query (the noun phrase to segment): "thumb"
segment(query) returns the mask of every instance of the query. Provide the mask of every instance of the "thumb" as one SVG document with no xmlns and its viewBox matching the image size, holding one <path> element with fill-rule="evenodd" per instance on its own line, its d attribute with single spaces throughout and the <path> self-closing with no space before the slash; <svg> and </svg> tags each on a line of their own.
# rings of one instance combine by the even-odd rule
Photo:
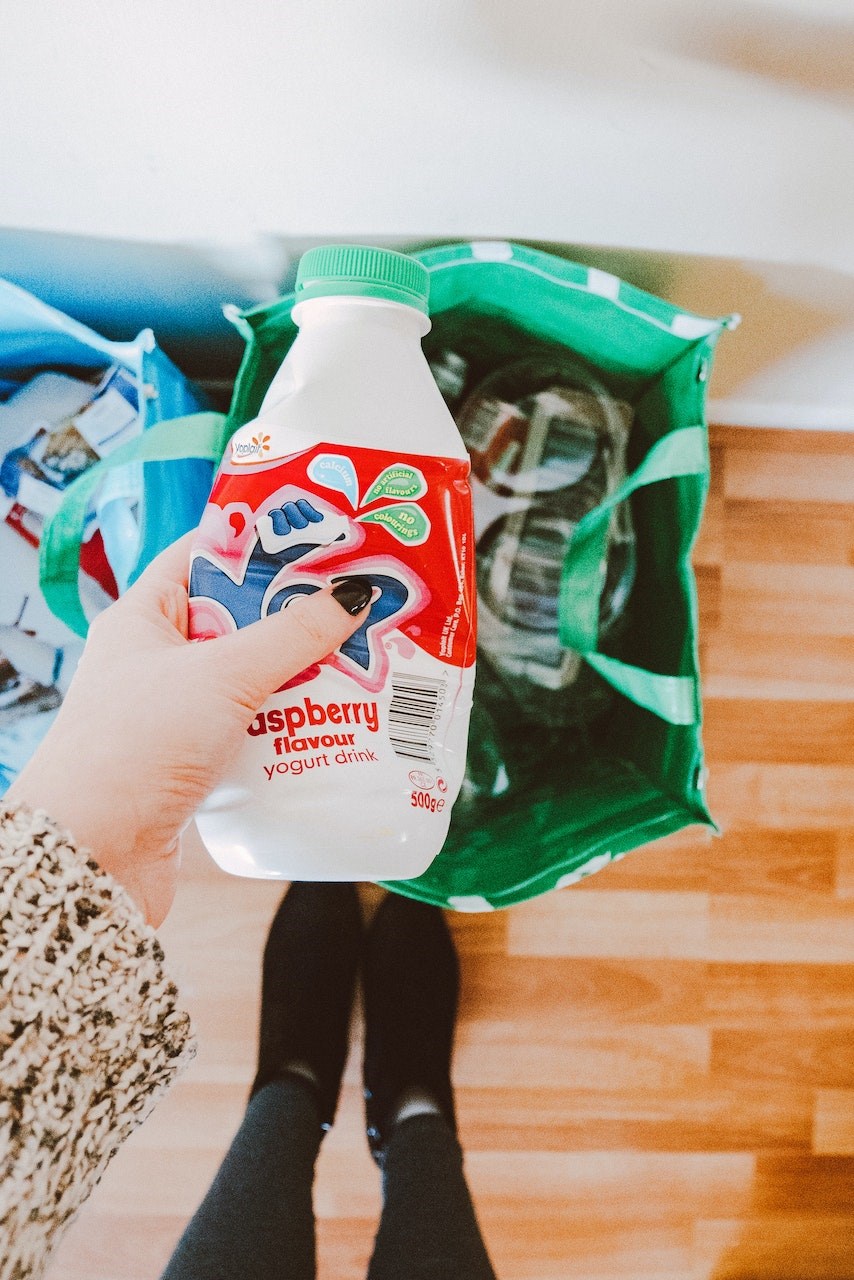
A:
<svg viewBox="0 0 854 1280">
<path fill-rule="evenodd" d="M 212 640 L 198 647 L 218 664 L 228 666 L 232 679 L 239 672 L 247 705 L 257 708 L 282 685 L 314 663 L 328 656 L 363 624 L 373 591 L 372 583 L 365 577 L 349 577 L 310 595 L 296 597 L 287 607 L 229 635 Z"/>
</svg>

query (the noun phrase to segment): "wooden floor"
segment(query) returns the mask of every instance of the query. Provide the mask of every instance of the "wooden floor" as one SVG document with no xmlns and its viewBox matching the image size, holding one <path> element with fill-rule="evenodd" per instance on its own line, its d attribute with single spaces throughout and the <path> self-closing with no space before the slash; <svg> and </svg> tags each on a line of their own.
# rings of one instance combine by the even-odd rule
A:
<svg viewBox="0 0 854 1280">
<path fill-rule="evenodd" d="M 455 1071 L 467 1168 L 496 1268 L 503 1280 L 849 1280 L 854 1276 L 854 523 L 854 436 L 720 429 L 712 432 L 714 487 L 697 551 L 711 804 L 725 831 L 722 840 L 691 831 L 637 852 L 585 883 L 503 913 L 452 919 L 464 966 L 464 1001 Z M 202 1051 L 192 1069 L 117 1159 L 64 1244 L 51 1272 L 53 1280 L 155 1280 L 180 1230 L 202 1195 L 238 1122 L 253 1067 L 260 950 L 279 893 L 274 885 L 226 879 L 195 850 L 163 942 L 196 1016 Z M 340 1120 L 323 1147 L 316 1191 L 321 1278 L 347 1280 L 363 1277 L 379 1203 L 378 1179 L 363 1142 L 357 1046 L 349 1063 Z"/>
</svg>

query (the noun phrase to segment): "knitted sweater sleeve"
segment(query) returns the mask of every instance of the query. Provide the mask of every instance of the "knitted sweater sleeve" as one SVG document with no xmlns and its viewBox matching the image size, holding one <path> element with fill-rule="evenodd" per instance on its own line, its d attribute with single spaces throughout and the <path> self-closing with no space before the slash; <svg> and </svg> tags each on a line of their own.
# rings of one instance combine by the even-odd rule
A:
<svg viewBox="0 0 854 1280">
<path fill-rule="evenodd" d="M 188 1015 L 181 1009 L 177 990 L 164 971 L 162 947 L 128 894 L 43 813 L 0 805 L 0 1280 L 23 1280 L 41 1275 L 60 1236 L 96 1184 L 122 1141 L 141 1123 L 195 1051 Z"/>
</svg>

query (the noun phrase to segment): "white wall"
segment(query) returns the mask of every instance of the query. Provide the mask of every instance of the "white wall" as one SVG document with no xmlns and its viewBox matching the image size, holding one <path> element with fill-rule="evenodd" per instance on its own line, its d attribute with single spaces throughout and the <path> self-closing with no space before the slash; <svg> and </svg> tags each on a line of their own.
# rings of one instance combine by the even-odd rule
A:
<svg viewBox="0 0 854 1280">
<path fill-rule="evenodd" d="M 146 0 L 47 0 L 32 4 L 0 0 L 4 52 L 0 99 L 0 224 L 145 240 L 249 242 L 255 235 L 408 237 L 494 235 L 819 264 L 854 271 L 854 7 L 849 0 L 398 0 Z"/>
<path fill-rule="evenodd" d="M 0 84 L 0 274 L 5 273 L 103 328 L 126 331 L 136 322 L 156 324 L 181 358 L 194 362 L 201 340 L 212 364 L 237 352 L 219 320 L 219 302 L 273 297 L 306 242 L 339 238 L 402 244 L 484 236 L 550 242 L 701 313 L 743 312 L 744 326 L 721 344 L 712 387 L 712 413 L 719 421 L 854 428 L 854 0 L 337 0 L 45 0 L 36 4 L 0 0 L 4 71 Z"/>
</svg>

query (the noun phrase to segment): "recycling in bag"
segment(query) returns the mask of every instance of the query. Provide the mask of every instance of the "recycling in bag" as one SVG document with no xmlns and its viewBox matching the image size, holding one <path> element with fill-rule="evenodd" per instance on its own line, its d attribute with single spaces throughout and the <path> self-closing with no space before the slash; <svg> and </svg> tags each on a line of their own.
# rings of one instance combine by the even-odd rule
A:
<svg viewBox="0 0 854 1280">
<path fill-rule="evenodd" d="M 125 588 L 138 566 L 198 521 L 210 483 L 213 468 L 194 459 L 178 466 L 142 466 L 135 456 L 139 437 L 155 422 L 202 406 L 205 400 L 158 349 L 148 329 L 131 342 L 111 342 L 9 282 L 0 279 L 0 554 L 4 567 L 0 580 L 0 792 L 4 791 L 46 732 L 76 666 L 86 621 Z M 51 559 L 51 574 L 44 593 L 39 589 L 39 551 L 50 528 L 52 542 L 62 530 L 62 552 Z M 68 532 L 66 514 L 80 490 L 87 490 L 77 528 Z M 125 466 L 102 467 L 102 462 L 114 461 L 131 446 L 131 461 Z"/>
<path fill-rule="evenodd" d="M 714 825 L 706 804 L 698 660 L 696 588 L 689 560 L 709 482 L 705 397 L 716 341 L 732 321 L 694 316 L 603 272 L 520 246 L 504 242 L 446 245 L 415 254 L 429 271 L 431 329 L 422 346 L 472 458 L 479 622 L 478 669 L 464 783 L 444 848 L 423 875 L 388 886 L 421 900 L 465 911 L 499 908 L 575 882 L 638 846 L 694 823 Z M 205 413 L 158 426 L 124 448 L 155 460 L 217 457 L 232 432 L 253 418 L 297 333 L 292 296 L 230 316 L 248 343 L 227 418 Z M 50 580 L 57 544 L 43 540 L 43 575 Z"/>
</svg>

